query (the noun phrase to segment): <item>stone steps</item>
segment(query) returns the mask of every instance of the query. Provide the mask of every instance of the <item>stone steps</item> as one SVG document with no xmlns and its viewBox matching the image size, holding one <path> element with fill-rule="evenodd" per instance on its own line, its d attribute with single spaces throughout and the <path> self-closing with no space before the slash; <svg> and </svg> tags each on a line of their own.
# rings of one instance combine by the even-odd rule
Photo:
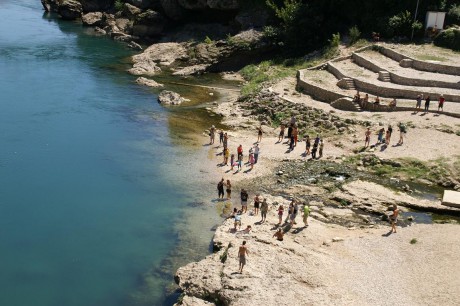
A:
<svg viewBox="0 0 460 306">
<path fill-rule="evenodd" d="M 379 71 L 379 75 L 378 79 L 384 82 L 391 82 L 391 77 L 389 72 L 387 71 Z"/>
</svg>

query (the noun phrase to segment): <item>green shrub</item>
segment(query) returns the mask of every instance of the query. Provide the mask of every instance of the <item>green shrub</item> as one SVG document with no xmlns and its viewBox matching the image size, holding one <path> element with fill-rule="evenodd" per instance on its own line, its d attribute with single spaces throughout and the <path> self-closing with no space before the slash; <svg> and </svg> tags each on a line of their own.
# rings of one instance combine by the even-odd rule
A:
<svg viewBox="0 0 460 306">
<path fill-rule="evenodd" d="M 388 27 L 387 31 L 390 36 L 396 36 L 411 37 L 413 29 L 415 34 L 420 34 L 423 26 L 418 20 L 414 22 L 410 12 L 409 11 L 405 11 L 393 16 L 388 19 Z"/>
<path fill-rule="evenodd" d="M 206 36 L 204 40 L 204 43 L 208 44 L 212 44 L 213 42 L 213 40 L 208 36 Z"/>
<path fill-rule="evenodd" d="M 445 24 L 448 25 L 460 25 L 460 4 L 453 4 L 450 8 L 446 16 L 446 20 Z"/>
<path fill-rule="evenodd" d="M 460 29 L 458 28 L 450 28 L 440 32 L 434 39 L 434 43 L 436 46 L 448 48 L 458 51 L 460 51 Z"/>
<path fill-rule="evenodd" d="M 349 29 L 349 36 L 350 42 L 349 40 L 349 45 L 352 45 L 356 43 L 359 39 L 361 35 L 361 33 L 356 25 Z"/>
<path fill-rule="evenodd" d="M 125 1 L 123 0 L 116 0 L 114 4 L 116 11 L 122 11 L 124 6 Z"/>
</svg>

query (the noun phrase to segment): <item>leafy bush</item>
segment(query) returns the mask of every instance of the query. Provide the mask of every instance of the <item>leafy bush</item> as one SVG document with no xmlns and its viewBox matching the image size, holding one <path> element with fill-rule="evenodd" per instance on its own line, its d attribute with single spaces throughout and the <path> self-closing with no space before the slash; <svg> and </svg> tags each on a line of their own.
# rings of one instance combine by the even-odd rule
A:
<svg viewBox="0 0 460 306">
<path fill-rule="evenodd" d="M 460 25 L 460 4 L 453 4 L 450 8 L 446 16 L 446 20 L 445 24 L 448 25 Z"/>
<path fill-rule="evenodd" d="M 116 0 L 114 4 L 116 11 L 122 11 L 124 6 L 125 1 L 123 0 Z"/>
<path fill-rule="evenodd" d="M 388 29 L 392 37 L 393 36 L 401 36 L 410 37 L 412 30 L 412 20 L 411 13 L 408 11 L 404 11 L 406 12 L 401 12 L 396 15 L 393 16 L 388 19 Z"/>
<path fill-rule="evenodd" d="M 352 45 L 356 43 L 359 39 L 361 35 L 361 33 L 356 25 L 349 29 L 349 36 L 350 42 L 349 40 L 349 45 Z"/>
<path fill-rule="evenodd" d="M 204 43 L 208 44 L 212 44 L 213 42 L 213 40 L 208 36 L 206 36 L 204 40 Z"/>
<path fill-rule="evenodd" d="M 458 51 L 460 51 L 460 29 L 458 28 L 450 28 L 440 32 L 435 38 L 434 43 L 437 46 L 448 48 Z"/>
</svg>

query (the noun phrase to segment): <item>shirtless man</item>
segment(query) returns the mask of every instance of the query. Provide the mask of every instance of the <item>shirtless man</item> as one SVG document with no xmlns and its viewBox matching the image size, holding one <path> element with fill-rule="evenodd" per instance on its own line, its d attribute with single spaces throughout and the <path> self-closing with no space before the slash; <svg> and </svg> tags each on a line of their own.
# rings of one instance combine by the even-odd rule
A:
<svg viewBox="0 0 460 306">
<path fill-rule="evenodd" d="M 365 133 L 365 147 L 368 147 L 370 143 L 370 137 L 371 133 L 370 128 L 367 128 L 367 131 Z"/>
<path fill-rule="evenodd" d="M 391 216 L 390 214 L 390 218 L 392 226 L 392 232 L 396 233 L 396 224 L 398 219 L 399 211 L 396 204 L 394 204 L 393 207 L 393 212 Z"/>
<path fill-rule="evenodd" d="M 243 268 L 246 263 L 246 256 L 249 255 L 249 252 L 246 245 L 246 241 L 243 241 L 241 247 L 240 245 L 238 253 L 239 261 L 239 273 L 242 273 Z"/>
</svg>

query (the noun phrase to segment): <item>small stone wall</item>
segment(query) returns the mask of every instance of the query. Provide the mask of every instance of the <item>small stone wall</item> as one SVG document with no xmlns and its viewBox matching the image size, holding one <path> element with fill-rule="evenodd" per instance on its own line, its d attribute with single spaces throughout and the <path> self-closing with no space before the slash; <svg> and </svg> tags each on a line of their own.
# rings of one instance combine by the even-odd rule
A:
<svg viewBox="0 0 460 306">
<path fill-rule="evenodd" d="M 359 65 L 365 68 L 374 72 L 387 71 L 390 75 L 392 82 L 398 84 L 412 86 L 435 87 L 445 88 L 460 89 L 460 83 L 454 83 L 435 80 L 417 79 L 405 77 L 389 71 L 379 66 L 375 63 L 365 58 L 358 54 L 354 53 L 352 55 L 353 60 Z"/>
<path fill-rule="evenodd" d="M 304 92 L 321 101 L 327 102 L 329 103 L 338 99 L 346 97 L 347 96 L 328 90 L 323 88 L 317 85 L 307 81 L 302 70 L 297 72 L 297 85 L 298 89 L 302 89 Z"/>
<path fill-rule="evenodd" d="M 327 63 L 327 70 L 335 76 L 336 78 L 340 80 L 344 78 L 350 78 L 347 76 L 343 73 L 336 67 L 334 66 L 332 61 Z M 350 79 L 352 79 L 351 77 Z"/>
<path fill-rule="evenodd" d="M 412 68 L 419 70 L 431 72 L 448 74 L 455 75 L 460 75 L 460 66 L 452 66 L 439 63 L 432 63 L 415 59 L 383 46 L 376 46 L 379 52 L 388 57 L 394 60 L 399 62 L 404 59 L 412 60 Z"/>
<path fill-rule="evenodd" d="M 332 106 L 337 109 L 345 111 L 360 111 L 360 109 L 356 106 L 352 100 L 353 99 L 346 97 L 348 98 L 341 98 L 331 102 L 331 106 Z"/>
</svg>

